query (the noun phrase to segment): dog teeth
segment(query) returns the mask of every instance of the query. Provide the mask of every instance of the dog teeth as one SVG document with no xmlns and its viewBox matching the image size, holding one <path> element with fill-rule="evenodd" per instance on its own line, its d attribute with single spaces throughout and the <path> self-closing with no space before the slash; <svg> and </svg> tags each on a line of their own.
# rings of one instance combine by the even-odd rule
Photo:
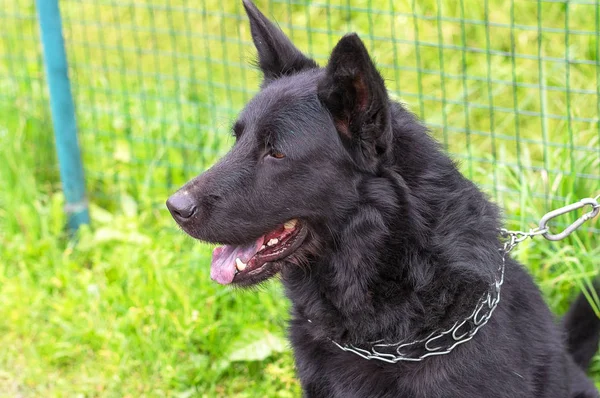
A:
<svg viewBox="0 0 600 398">
<path fill-rule="evenodd" d="M 262 245 L 259 251 L 261 251 L 265 249 L 267 247 L 264 245 Z"/>
<path fill-rule="evenodd" d="M 279 241 L 277 238 L 273 238 L 268 241 L 267 246 L 272 246 L 276 245 Z"/>
<path fill-rule="evenodd" d="M 296 219 L 292 219 L 284 224 L 284 228 L 287 230 L 291 230 L 292 229 L 296 226 L 297 222 L 297 220 Z"/>
<path fill-rule="evenodd" d="M 236 267 L 238 271 L 243 271 L 246 267 L 248 265 L 243 262 L 238 258 L 236 258 Z"/>
</svg>

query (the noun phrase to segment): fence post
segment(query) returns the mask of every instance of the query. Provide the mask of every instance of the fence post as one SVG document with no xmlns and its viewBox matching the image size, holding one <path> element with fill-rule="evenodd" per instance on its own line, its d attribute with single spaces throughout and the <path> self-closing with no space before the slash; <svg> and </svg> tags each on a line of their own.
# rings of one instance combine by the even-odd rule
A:
<svg viewBox="0 0 600 398">
<path fill-rule="evenodd" d="M 85 194 L 85 185 L 80 151 L 78 142 L 74 106 L 68 72 L 67 60 L 62 31 L 62 24 L 58 0 L 36 0 L 37 10 L 44 55 L 44 61 L 49 91 L 50 105 L 61 179 L 66 202 L 65 210 L 68 217 L 68 225 L 70 230 L 75 231 L 80 225 L 89 223 L 89 217 L 88 206 Z"/>
</svg>

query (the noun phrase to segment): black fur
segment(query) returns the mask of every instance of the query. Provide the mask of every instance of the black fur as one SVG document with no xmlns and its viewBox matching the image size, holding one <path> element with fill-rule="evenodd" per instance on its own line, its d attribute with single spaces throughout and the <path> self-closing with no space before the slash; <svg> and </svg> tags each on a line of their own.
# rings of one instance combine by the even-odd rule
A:
<svg viewBox="0 0 600 398">
<path fill-rule="evenodd" d="M 597 348 L 600 323 L 585 300 L 579 298 L 566 319 L 566 338 L 524 267 L 509 259 L 500 303 L 488 324 L 470 341 L 446 355 L 428 358 L 422 362 L 389 364 L 367 360 L 341 350 L 329 341 L 360 344 L 379 339 L 389 342 L 417 339 L 468 315 L 491 282 L 501 261 L 498 209 L 467 179 L 429 136 L 426 128 L 400 104 L 390 101 L 382 79 L 357 34 L 344 36 L 333 50 L 327 67 L 322 69 L 293 46 L 290 41 L 249 2 L 244 1 L 265 79 L 262 89 L 240 115 L 235 127 L 236 144 L 222 160 L 182 188 L 194 200 L 195 214 L 187 220 L 178 220 L 185 231 L 204 241 L 245 245 L 291 218 L 301 219 L 310 231 L 305 243 L 278 267 L 268 268 L 257 282 L 280 271 L 292 308 L 289 332 L 304 393 L 309 397 L 558 397 L 598 397 L 598 393 L 583 372 Z M 283 160 L 270 156 L 274 151 L 285 154 Z"/>
<path fill-rule="evenodd" d="M 577 364 L 585 369 L 590 365 L 593 356 L 600 342 L 600 333 L 596 332 L 600 329 L 600 319 L 597 317 L 585 296 L 581 294 L 572 305 L 568 312 L 564 318 L 564 328 L 567 333 L 567 346 L 569 351 Z M 597 280 L 594 287 L 596 291 L 600 291 L 599 287 L 600 283 Z"/>
</svg>

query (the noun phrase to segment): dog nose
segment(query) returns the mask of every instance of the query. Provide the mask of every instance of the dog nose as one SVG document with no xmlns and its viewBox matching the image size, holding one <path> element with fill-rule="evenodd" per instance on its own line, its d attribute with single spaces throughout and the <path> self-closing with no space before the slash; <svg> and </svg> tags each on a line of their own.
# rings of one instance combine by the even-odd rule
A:
<svg viewBox="0 0 600 398">
<path fill-rule="evenodd" d="M 196 210 L 196 206 L 190 195 L 178 192 L 174 194 L 167 200 L 166 205 L 173 217 L 177 220 L 184 220 L 188 219 L 193 216 Z"/>
</svg>

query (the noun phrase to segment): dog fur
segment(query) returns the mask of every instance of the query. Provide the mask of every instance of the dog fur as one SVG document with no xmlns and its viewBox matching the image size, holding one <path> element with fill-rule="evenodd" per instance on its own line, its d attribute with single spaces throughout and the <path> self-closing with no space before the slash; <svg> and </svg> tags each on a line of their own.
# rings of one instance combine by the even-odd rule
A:
<svg viewBox="0 0 600 398">
<path fill-rule="evenodd" d="M 600 322 L 585 299 L 578 298 L 560 327 L 528 273 L 512 259 L 507 260 L 500 302 L 490 320 L 472 340 L 455 348 L 451 353 L 416 362 L 382 363 L 344 352 L 331 342 L 360 344 L 380 339 L 387 342 L 412 341 L 466 317 L 492 281 L 502 259 L 498 231 L 501 224 L 498 210 L 473 183 L 464 178 L 417 118 L 401 105 L 389 99 L 385 84 L 357 34 L 345 35 L 334 48 L 325 69 L 299 51 L 249 0 L 244 1 L 258 55 L 258 64 L 264 75 L 261 90 L 241 113 L 234 127 L 236 142 L 230 152 L 209 170 L 189 182 L 183 189 L 193 203 L 194 215 L 177 221 L 187 233 L 206 242 L 243 245 L 292 218 L 302 220 L 309 232 L 302 246 L 281 262 L 267 266 L 263 274 L 248 284 L 257 283 L 279 272 L 292 306 L 289 334 L 294 351 L 298 375 L 306 397 L 389 397 L 458 398 L 471 397 L 598 398 L 598 392 L 584 373 L 598 347 Z M 273 151 L 285 154 L 285 158 L 272 157 Z"/>
</svg>

